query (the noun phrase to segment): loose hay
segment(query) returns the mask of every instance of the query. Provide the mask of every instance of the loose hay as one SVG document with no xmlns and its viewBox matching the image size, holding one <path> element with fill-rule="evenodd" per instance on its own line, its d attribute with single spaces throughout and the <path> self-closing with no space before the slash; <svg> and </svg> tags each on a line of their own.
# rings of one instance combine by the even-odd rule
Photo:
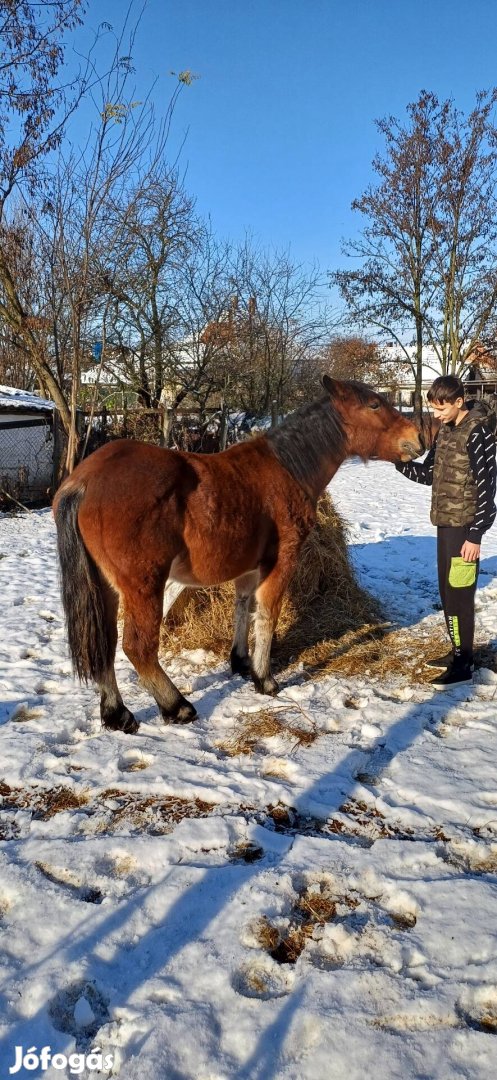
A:
<svg viewBox="0 0 497 1080">
<path fill-rule="evenodd" d="M 307 727 L 288 719 L 287 713 L 292 711 L 291 705 L 282 708 L 264 708 L 254 713 L 242 712 L 237 719 L 236 729 L 231 736 L 216 743 L 217 748 L 228 756 L 236 756 L 250 754 L 256 749 L 261 749 L 264 740 L 278 736 L 286 737 L 295 745 L 311 745 L 319 735 L 314 726 Z"/>
</svg>

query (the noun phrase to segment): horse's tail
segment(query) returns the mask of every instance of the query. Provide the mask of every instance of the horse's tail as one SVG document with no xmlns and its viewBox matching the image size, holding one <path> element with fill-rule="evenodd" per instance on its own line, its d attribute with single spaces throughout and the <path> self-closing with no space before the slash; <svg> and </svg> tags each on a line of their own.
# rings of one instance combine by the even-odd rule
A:
<svg viewBox="0 0 497 1080">
<path fill-rule="evenodd" d="M 61 589 L 67 629 L 68 642 L 74 670 L 81 680 L 101 682 L 114 661 L 101 577 L 96 565 L 84 546 L 78 524 L 78 512 L 84 493 L 84 488 L 77 488 L 62 494 L 58 500 L 55 511 L 58 540 L 58 550 L 61 573 Z"/>
</svg>

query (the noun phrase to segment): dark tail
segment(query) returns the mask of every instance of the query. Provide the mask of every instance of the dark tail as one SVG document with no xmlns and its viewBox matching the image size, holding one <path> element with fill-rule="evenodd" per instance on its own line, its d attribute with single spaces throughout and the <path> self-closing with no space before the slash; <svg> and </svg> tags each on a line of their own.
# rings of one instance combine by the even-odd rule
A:
<svg viewBox="0 0 497 1080">
<path fill-rule="evenodd" d="M 78 526 L 78 511 L 85 490 L 79 489 L 61 496 L 56 511 L 56 522 L 58 538 L 58 549 L 61 573 L 61 592 L 66 621 L 69 648 L 75 672 L 81 680 L 101 682 L 114 661 L 101 579 L 98 569 L 85 548 Z"/>
</svg>

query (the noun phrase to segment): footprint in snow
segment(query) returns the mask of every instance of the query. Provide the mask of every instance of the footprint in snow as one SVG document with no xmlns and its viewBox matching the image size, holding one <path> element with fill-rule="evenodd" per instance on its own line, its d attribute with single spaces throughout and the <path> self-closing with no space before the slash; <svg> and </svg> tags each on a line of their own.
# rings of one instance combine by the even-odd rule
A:
<svg viewBox="0 0 497 1080">
<path fill-rule="evenodd" d="M 469 988 L 462 993 L 456 1006 L 457 1011 L 459 1015 L 469 1027 L 481 1031 L 497 1034 L 497 987 L 494 983 L 473 989 Z"/>
<path fill-rule="evenodd" d="M 450 864 L 465 873 L 474 874 L 490 874 L 495 875 L 497 871 L 497 842 L 484 842 L 480 840 L 474 840 L 452 839 L 437 848 L 437 854 L 443 861 Z"/>
<path fill-rule="evenodd" d="M 38 616 L 43 619 L 47 622 L 50 623 L 58 621 L 58 617 L 54 613 L 49 610 L 43 609 L 38 610 Z"/>
<path fill-rule="evenodd" d="M 103 895 L 100 889 L 86 885 L 81 878 L 73 873 L 69 870 L 39 861 L 35 863 L 38 870 L 50 881 L 54 884 L 62 886 L 77 899 L 83 902 L 96 904 L 100 904 L 103 899 Z"/>
<path fill-rule="evenodd" d="M 118 760 L 118 767 L 121 772 L 133 772 L 143 770 L 147 768 L 153 763 L 154 759 L 153 755 L 147 754 L 135 749 L 131 749 L 124 752 Z"/>
<path fill-rule="evenodd" d="M 276 961 L 267 956 L 243 964 L 235 973 L 232 980 L 233 989 L 238 993 L 246 997 L 267 1000 L 284 996 L 290 993 L 295 981 L 295 972 L 287 966 L 284 967 Z"/>
<path fill-rule="evenodd" d="M 109 1021 L 108 1001 L 93 981 L 78 980 L 58 992 L 49 1004 L 48 1010 L 52 1023 L 56 1030 L 75 1036 L 77 1049 L 82 1050 L 91 1045 L 96 1045 L 95 1038 L 100 1027 Z"/>
<path fill-rule="evenodd" d="M 380 779 L 392 760 L 393 755 L 389 749 L 384 745 L 379 745 L 373 751 L 364 765 L 355 774 L 355 779 L 359 782 L 366 785 L 375 785 Z"/>
</svg>

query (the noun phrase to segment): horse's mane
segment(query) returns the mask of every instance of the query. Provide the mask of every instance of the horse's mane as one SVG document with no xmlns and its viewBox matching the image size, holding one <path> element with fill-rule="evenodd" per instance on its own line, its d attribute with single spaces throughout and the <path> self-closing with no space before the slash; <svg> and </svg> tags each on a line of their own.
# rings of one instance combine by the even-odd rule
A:
<svg viewBox="0 0 497 1080">
<path fill-rule="evenodd" d="M 279 461 L 298 482 L 305 483 L 318 473 L 324 455 L 336 454 L 338 458 L 344 455 L 345 433 L 341 418 L 333 406 L 330 397 L 326 395 L 318 400 L 303 406 L 287 416 L 278 427 L 271 429 L 266 437 Z"/>
</svg>

